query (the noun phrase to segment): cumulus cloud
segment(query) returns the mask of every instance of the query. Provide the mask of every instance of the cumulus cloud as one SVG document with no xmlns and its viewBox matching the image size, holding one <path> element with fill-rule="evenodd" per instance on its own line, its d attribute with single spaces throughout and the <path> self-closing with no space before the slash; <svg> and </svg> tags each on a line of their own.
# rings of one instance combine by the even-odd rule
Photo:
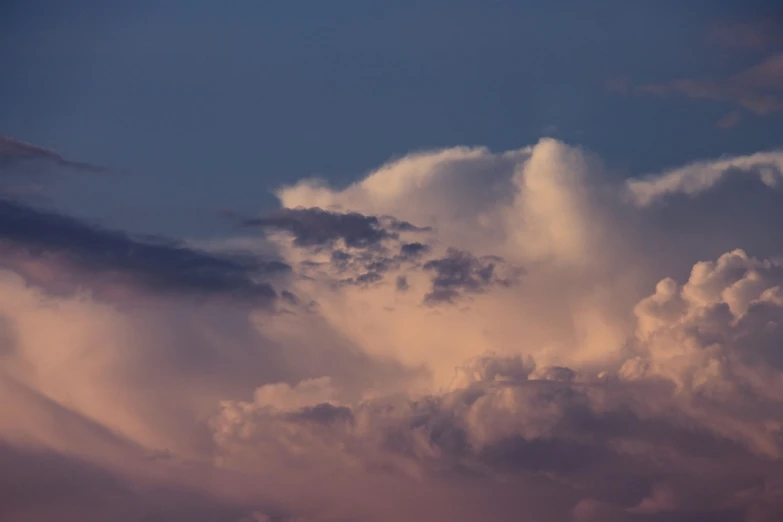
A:
<svg viewBox="0 0 783 522">
<path fill-rule="evenodd" d="M 0 275 L 0 416 L 0 462 L 24 470 L 16 481 L 0 470 L 8 500 L 0 503 L 0 516 L 32 520 L 154 520 L 277 521 L 528 520 L 539 522 L 774 521 L 783 513 L 783 337 L 783 247 L 760 221 L 781 174 L 778 152 L 703 162 L 625 182 L 612 182 L 599 159 L 584 150 L 548 138 L 534 145 L 498 154 L 483 148 L 456 148 L 415 154 L 393 161 L 343 189 L 308 180 L 279 190 L 281 209 L 244 222 L 243 236 L 190 245 L 137 238 L 7 200 L 0 205 L 0 236 L 8 253 Z M 93 290 L 118 273 L 136 294 L 156 297 L 141 303 L 103 292 L 59 292 L 58 282 L 73 276 Z M 739 204 L 745 213 L 721 217 L 721 186 L 735 178 L 755 180 L 756 190 Z M 247 299 L 248 292 L 274 286 L 278 300 Z M 223 307 L 192 299 L 193 294 L 221 295 Z M 673 212 L 681 223 L 677 230 L 663 218 Z M 76 478 L 51 494 L 65 476 Z M 57 276 L 43 278 L 41 263 Z"/>
</svg>

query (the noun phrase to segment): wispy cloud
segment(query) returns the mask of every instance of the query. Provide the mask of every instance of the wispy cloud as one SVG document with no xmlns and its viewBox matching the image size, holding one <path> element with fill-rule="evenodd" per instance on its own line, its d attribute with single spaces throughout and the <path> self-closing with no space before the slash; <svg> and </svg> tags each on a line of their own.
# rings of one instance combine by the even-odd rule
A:
<svg viewBox="0 0 783 522">
<path fill-rule="evenodd" d="M 775 13 L 770 13 L 767 17 L 759 19 L 726 19 L 718 21 L 711 26 L 707 35 L 708 42 L 726 49 L 734 50 L 740 52 L 766 52 L 783 45 L 783 35 L 780 30 L 783 19 L 783 9 Z"/>
<path fill-rule="evenodd" d="M 763 55 L 754 65 L 744 67 L 729 75 L 710 78 L 682 77 L 668 80 L 635 84 L 629 74 L 610 78 L 606 84 L 607 90 L 620 95 L 654 96 L 661 97 L 680 96 L 692 99 L 726 104 L 736 107 L 715 123 L 719 128 L 728 129 L 738 124 L 744 111 L 760 116 L 768 116 L 783 111 L 783 38 L 779 29 L 783 20 L 779 14 L 763 20 L 725 20 L 713 25 L 708 34 L 708 42 L 724 49 L 730 49 L 745 57 Z"/>
<path fill-rule="evenodd" d="M 106 173 L 112 171 L 109 168 L 91 163 L 70 160 L 65 158 L 56 152 L 36 145 L 4 136 L 0 136 L 0 168 L 30 161 L 42 161 L 50 163 L 59 167 L 68 168 L 80 171 L 92 173 Z"/>
<path fill-rule="evenodd" d="M 758 115 L 768 115 L 783 110 L 783 54 L 778 54 L 767 58 L 760 63 L 726 78 L 711 80 L 690 79 L 686 78 L 657 83 L 641 84 L 633 87 L 633 93 L 660 96 L 664 96 L 677 94 L 696 99 L 730 103 L 741 107 Z"/>
</svg>

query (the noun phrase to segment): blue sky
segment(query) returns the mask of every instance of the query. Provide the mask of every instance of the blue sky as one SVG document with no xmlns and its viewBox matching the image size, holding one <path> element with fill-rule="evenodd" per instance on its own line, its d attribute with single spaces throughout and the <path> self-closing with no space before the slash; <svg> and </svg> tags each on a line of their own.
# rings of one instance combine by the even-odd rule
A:
<svg viewBox="0 0 783 522">
<path fill-rule="evenodd" d="M 253 213 L 276 206 L 271 190 L 305 177 L 321 176 L 339 187 L 389 159 L 414 150 L 461 145 L 484 145 L 498 151 L 532 144 L 545 133 L 596 152 L 621 175 L 639 175 L 697 159 L 769 149 L 780 145 L 781 114 L 749 115 L 727 130 L 714 124 L 733 110 L 731 102 L 713 102 L 674 96 L 624 96 L 607 88 L 607 82 L 628 75 L 635 84 L 663 82 L 676 78 L 722 78 L 753 65 L 771 49 L 749 50 L 722 45 L 709 37 L 716 24 L 763 20 L 775 12 L 776 2 L 661 1 L 547 2 L 505 1 L 345 1 L 235 2 L 223 6 L 201 0 L 157 2 L 41 1 L 5 2 L 0 19 L 0 56 L 6 70 L 0 86 L 0 133 L 53 149 L 68 157 L 116 167 L 124 172 L 102 180 L 72 179 L 50 188 L 51 199 L 66 211 L 132 230 L 182 236 L 209 235 L 227 226 L 214 214 L 217 208 Z"/>
</svg>

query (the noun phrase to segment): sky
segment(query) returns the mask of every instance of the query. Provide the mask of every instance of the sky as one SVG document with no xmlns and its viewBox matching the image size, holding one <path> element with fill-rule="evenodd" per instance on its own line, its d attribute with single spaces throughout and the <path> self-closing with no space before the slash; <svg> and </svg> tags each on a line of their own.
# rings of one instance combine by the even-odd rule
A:
<svg viewBox="0 0 783 522">
<path fill-rule="evenodd" d="M 369 0 L 261 2 L 5 1 L 0 9 L 0 366 L 0 521 L 241 522 L 504 522 L 773 522 L 783 519 L 783 7 L 775 1 L 567 1 Z"/>
<path fill-rule="evenodd" d="M 775 146 L 777 118 L 747 114 L 728 132 L 713 124 L 733 111 L 732 103 L 688 100 L 680 96 L 622 96 L 607 88 L 607 81 L 629 77 L 637 84 L 662 83 L 680 78 L 723 79 L 757 64 L 780 42 L 774 33 L 779 4 L 770 1 L 556 2 L 435 0 L 386 2 L 347 1 L 235 2 L 226 9 L 201 0 L 163 2 L 41 2 L 5 2 L 0 23 L 0 50 L 6 71 L 0 90 L 0 126 L 5 134 L 53 149 L 69 157 L 86 158 L 128 173 L 108 181 L 56 186 L 56 198 L 68 211 L 144 232 L 194 236 L 223 231 L 214 208 L 254 212 L 277 204 L 269 192 L 300 178 L 319 176 L 340 186 L 360 178 L 378 165 L 412 151 L 455 146 L 486 146 L 499 152 L 531 143 L 544 134 L 594 150 L 623 175 L 639 175 L 722 154 L 745 154 Z M 759 45 L 716 35 L 723 23 L 750 26 L 767 19 L 766 33 Z"/>
</svg>

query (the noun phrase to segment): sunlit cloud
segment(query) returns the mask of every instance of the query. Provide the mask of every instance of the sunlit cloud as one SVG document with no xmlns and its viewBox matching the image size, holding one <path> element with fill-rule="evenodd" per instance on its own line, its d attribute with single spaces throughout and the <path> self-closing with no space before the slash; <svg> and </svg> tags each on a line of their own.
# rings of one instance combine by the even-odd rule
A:
<svg viewBox="0 0 783 522">
<path fill-rule="evenodd" d="M 405 155 L 343 188 L 308 179 L 278 190 L 279 210 L 237 220 L 236 236 L 191 243 L 163 242 L 108 230 L 9 200 L 0 209 L 0 238 L 9 250 L 0 275 L 0 455 L 3 491 L 0 518 L 38 520 L 221 520 L 233 522 L 454 520 L 617 522 L 697 520 L 772 522 L 783 513 L 783 336 L 783 246 L 758 223 L 770 195 L 777 197 L 782 165 L 778 151 L 704 161 L 629 180 L 614 181 L 598 157 L 586 150 L 548 138 L 532 145 L 504 152 L 461 147 Z M 732 228 L 721 222 L 720 187 L 736 178 L 755 183 Z M 99 290 L 117 275 L 137 300 Z M 674 210 L 689 234 L 679 234 L 660 216 Z M 759 233 L 765 244 L 773 253 L 757 249 Z M 61 281 L 76 281 L 64 293 Z"/>
</svg>

